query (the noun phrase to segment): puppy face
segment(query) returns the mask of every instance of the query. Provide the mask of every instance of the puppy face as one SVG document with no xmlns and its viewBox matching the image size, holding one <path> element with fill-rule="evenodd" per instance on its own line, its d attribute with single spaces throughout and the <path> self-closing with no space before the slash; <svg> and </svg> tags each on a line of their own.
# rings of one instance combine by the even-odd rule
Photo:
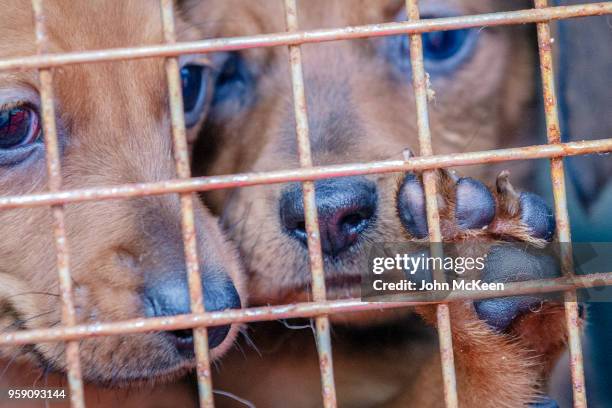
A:
<svg viewBox="0 0 612 408">
<path fill-rule="evenodd" d="M 418 151 L 415 105 L 411 80 L 407 36 L 310 44 L 302 46 L 312 151 L 315 165 L 320 165 L 401 158 L 403 149 Z M 531 74 L 525 29 L 505 27 L 435 33 L 423 35 L 425 63 L 433 91 L 430 118 L 435 152 L 440 154 L 469 150 L 493 149 L 516 134 L 513 127 L 529 95 L 520 89 L 529 89 Z M 215 55 L 211 57 L 217 65 L 215 90 L 209 116 L 201 135 L 207 147 L 197 150 L 202 171 L 209 174 L 286 169 L 298 166 L 294 113 L 286 46 Z M 223 213 L 227 228 L 239 244 L 246 263 L 250 280 L 249 292 L 255 304 L 307 300 L 310 278 L 300 185 L 250 187 L 226 193 L 216 192 L 207 196 L 215 209 Z M 366 243 L 371 242 L 395 242 L 407 239 L 398 222 L 395 200 L 398 175 L 378 175 L 316 182 L 316 189 L 329 298 L 358 296 L 359 274 L 367 259 Z M 208 11 L 203 27 L 208 36 L 235 36 L 285 31 L 282 1 L 209 0 L 193 6 L 193 16 Z M 377 23 L 404 20 L 406 14 L 403 1 L 309 0 L 297 2 L 300 29 L 308 29 Z M 421 3 L 421 15 L 426 18 L 501 11 L 499 2 L 474 0 L 429 0 Z"/>
<path fill-rule="evenodd" d="M 62 166 L 63 188 L 70 189 L 122 183 L 159 181 L 176 177 L 173 161 L 165 73 L 162 59 L 144 60 L 62 67 L 54 70 L 54 88 Z M 163 316 L 190 313 L 181 232 L 179 198 L 174 195 L 66 205 L 66 224 L 76 312 L 79 322 L 109 321 L 147 316 Z M 0 319 L 5 330 L 48 327 L 60 324 L 60 303 L 50 208 L 33 208 L 0 212 Z M 159 6 L 157 1 L 95 1 L 49 0 L 44 2 L 51 52 L 61 52 L 163 43 Z M 25 194 L 46 189 L 45 148 L 40 123 L 39 83 L 36 72 L 0 73 L 0 190 L 3 195 Z M 89 339 L 81 342 L 81 362 L 85 379 L 103 384 L 120 385 L 133 381 L 171 378 L 192 367 L 193 354 L 190 331 Z M 239 307 L 242 290 L 240 271 L 234 252 L 221 234 L 216 221 L 196 198 L 194 208 L 206 310 L 217 310 Z M 28 4 L 18 0 L 2 0 L 0 22 L 0 58 L 36 54 L 32 11 Z M 182 61 L 186 119 L 192 129 L 200 125 L 208 71 L 189 57 Z M 26 359 L 48 368 L 62 370 L 65 365 L 63 344 L 45 343 L 28 347 L 0 350 L 2 357 Z M 220 355 L 233 341 L 237 327 L 208 330 L 213 357 Z M 182 22 L 177 21 L 181 39 L 195 39 L 197 34 Z"/>
</svg>

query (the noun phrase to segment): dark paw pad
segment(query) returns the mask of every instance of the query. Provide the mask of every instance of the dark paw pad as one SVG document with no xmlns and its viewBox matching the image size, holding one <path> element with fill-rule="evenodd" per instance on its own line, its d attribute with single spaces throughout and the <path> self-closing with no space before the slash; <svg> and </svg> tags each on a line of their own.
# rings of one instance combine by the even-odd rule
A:
<svg viewBox="0 0 612 408">
<path fill-rule="evenodd" d="M 521 221 L 530 229 L 532 236 L 550 241 L 554 235 L 555 229 L 555 218 L 552 211 L 540 196 L 532 193 L 522 192 L 520 195 Z"/>
<path fill-rule="evenodd" d="M 415 174 L 407 174 L 399 191 L 398 202 L 398 211 L 403 224 L 410 234 L 417 238 L 425 238 L 428 234 L 428 230 L 426 214 L 424 190 L 420 180 Z"/>
<path fill-rule="evenodd" d="M 500 244 L 492 247 L 488 253 L 483 272 L 482 281 L 487 282 L 515 282 L 551 278 L 560 276 L 560 269 L 556 259 L 542 251 L 515 244 Z M 516 317 L 539 308 L 543 299 L 537 296 L 516 296 L 481 300 L 474 303 L 475 309 L 479 317 L 492 327 L 500 331 L 507 329 Z"/>
<path fill-rule="evenodd" d="M 458 226 L 462 229 L 472 229 L 483 228 L 491 223 L 495 215 L 495 201 L 489 189 L 481 182 L 472 178 L 460 178 L 456 185 L 456 201 L 455 214 Z"/>
<path fill-rule="evenodd" d="M 470 178 L 461 178 L 455 183 L 456 195 L 455 217 L 457 225 L 462 229 L 480 229 L 490 224 L 495 216 L 495 201 L 491 193 L 484 184 L 477 180 Z M 413 174 L 408 174 L 405 178 L 399 192 L 398 201 L 398 210 L 402 223 L 409 233 L 417 238 L 426 238 L 428 234 L 424 190 L 420 178 Z"/>
</svg>

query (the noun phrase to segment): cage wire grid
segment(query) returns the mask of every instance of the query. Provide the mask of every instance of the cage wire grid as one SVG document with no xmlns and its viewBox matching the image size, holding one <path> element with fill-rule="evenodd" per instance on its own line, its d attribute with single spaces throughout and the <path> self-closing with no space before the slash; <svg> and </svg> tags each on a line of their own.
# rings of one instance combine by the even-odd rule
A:
<svg viewBox="0 0 612 408">
<path fill-rule="evenodd" d="M 65 342 L 68 383 L 72 408 L 85 407 L 78 342 L 91 337 L 193 328 L 200 407 L 214 407 L 206 327 L 299 317 L 315 318 L 315 335 L 321 376 L 323 405 L 328 408 L 337 406 L 333 369 L 329 314 L 429 304 L 435 304 L 446 408 L 458 407 L 458 401 L 448 303 L 461 300 L 564 291 L 566 324 L 568 332 L 574 408 L 587 407 L 576 289 L 612 285 L 612 272 L 573 276 L 571 246 L 562 246 L 562 277 L 505 284 L 505 291 L 454 291 L 443 302 L 426 293 L 408 294 L 402 302 L 367 302 L 357 299 L 327 300 L 314 187 L 314 181 L 325 178 L 422 170 L 430 243 L 441 242 L 440 223 L 436 201 L 435 169 L 449 167 L 517 160 L 549 158 L 557 235 L 559 242 L 571 242 L 564 173 L 563 157 L 612 151 L 612 138 L 562 143 L 555 87 L 550 22 L 559 19 L 612 14 L 612 2 L 549 7 L 546 0 L 534 0 L 534 9 L 420 20 L 418 0 L 406 0 L 407 21 L 304 31 L 299 30 L 296 0 L 284 0 L 287 32 L 176 43 L 173 0 L 160 0 L 164 44 L 56 54 L 49 54 L 42 0 L 32 0 L 38 54 L 24 57 L 0 59 L 0 71 L 37 69 L 39 73 L 42 122 L 46 148 L 48 192 L 0 197 L 0 210 L 45 206 L 51 207 L 61 301 L 62 326 L 0 334 L 0 346 L 19 345 L 47 342 Z M 432 147 L 421 33 L 434 31 L 519 24 L 536 23 L 542 91 L 548 144 L 523 147 L 441 155 L 435 155 Z M 146 58 L 165 57 L 174 156 L 177 178 L 166 181 L 63 190 L 54 105 L 53 68 L 65 65 Z M 64 205 L 77 202 L 127 198 L 171 193 L 180 194 L 182 235 L 191 301 L 192 314 L 159 318 L 140 318 L 123 321 L 77 324 L 73 302 L 69 247 L 66 236 Z M 288 46 L 300 168 L 296 169 L 192 178 L 190 172 L 178 62 L 179 55 L 273 46 Z M 312 284 L 312 302 L 211 312 L 204 309 L 194 223 L 192 192 L 286 182 L 302 181 Z M 392 35 L 409 34 L 412 83 L 415 97 L 420 155 L 404 159 L 314 167 L 311 157 L 305 87 L 302 70 L 301 44 Z"/>
</svg>

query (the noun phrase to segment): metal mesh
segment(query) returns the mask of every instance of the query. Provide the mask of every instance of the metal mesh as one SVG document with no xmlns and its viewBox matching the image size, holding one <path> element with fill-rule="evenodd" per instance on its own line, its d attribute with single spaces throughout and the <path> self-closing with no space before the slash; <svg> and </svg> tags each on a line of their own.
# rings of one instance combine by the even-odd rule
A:
<svg viewBox="0 0 612 408">
<path fill-rule="evenodd" d="M 65 341 L 70 400 L 73 407 L 84 407 L 83 385 L 79 360 L 79 340 L 91 337 L 162 330 L 194 329 L 194 334 L 200 402 L 203 407 L 213 407 L 209 352 L 206 327 L 232 323 L 261 321 L 297 317 L 315 317 L 324 406 L 336 407 L 329 319 L 329 314 L 435 303 L 418 294 L 407 296 L 406 301 L 381 303 L 350 300 L 326 301 L 325 281 L 313 181 L 323 178 L 391 172 L 423 171 L 429 233 L 432 242 L 441 242 L 440 227 L 433 170 L 445 167 L 516 160 L 550 158 L 558 238 L 562 242 L 571 242 L 564 175 L 563 157 L 567 156 L 612 151 L 612 139 L 561 143 L 557 101 L 554 90 L 554 75 L 549 22 L 553 20 L 612 13 L 612 2 L 558 7 L 548 7 L 546 0 L 535 0 L 535 9 L 467 16 L 419 20 L 418 0 L 407 0 L 408 21 L 382 24 L 303 31 L 299 31 L 296 0 L 284 0 L 287 32 L 252 36 L 176 43 L 172 0 L 161 0 L 165 44 L 161 45 L 57 54 L 47 54 L 47 39 L 41 0 L 33 0 L 38 55 L 0 60 L 0 71 L 38 68 L 49 187 L 48 192 L 0 197 L 0 209 L 51 206 L 54 218 L 54 232 L 62 305 L 62 327 L 19 331 L 0 335 L 0 346 Z M 178 179 L 165 181 L 62 191 L 62 184 L 53 99 L 52 68 L 71 64 L 132 59 L 165 56 L 170 102 L 174 153 Z M 434 156 L 431 143 L 421 33 L 442 30 L 517 24 L 536 23 L 548 141 L 546 145 Z M 77 325 L 72 297 L 69 252 L 66 235 L 63 205 L 69 203 L 135 197 L 169 193 L 180 193 L 183 238 L 191 300 L 191 315 L 141 319 L 91 325 Z M 179 55 L 272 46 L 289 46 L 300 169 L 221 176 L 190 178 L 178 60 Z M 192 192 L 279 182 L 303 181 L 305 217 L 312 278 L 312 302 L 206 313 L 204 309 L 194 228 Z M 408 33 L 416 103 L 420 156 L 406 159 L 314 167 L 311 157 L 300 45 L 306 43 L 394 35 Z M 452 301 L 564 290 L 574 399 L 574 407 L 586 407 L 583 361 L 579 333 L 576 288 L 612 285 L 612 273 L 574 277 L 571 252 L 567 245 L 562 258 L 564 277 L 506 284 L 504 291 L 456 291 L 437 306 L 437 319 L 444 384 L 444 396 L 447 408 L 458 406 L 448 301 Z"/>
</svg>

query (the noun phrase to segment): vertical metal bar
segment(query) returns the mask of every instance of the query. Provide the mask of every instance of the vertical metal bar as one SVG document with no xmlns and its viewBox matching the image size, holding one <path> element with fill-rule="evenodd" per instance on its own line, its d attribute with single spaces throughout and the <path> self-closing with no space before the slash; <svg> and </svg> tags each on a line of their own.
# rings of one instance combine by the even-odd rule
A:
<svg viewBox="0 0 612 408">
<path fill-rule="evenodd" d="M 413 84 L 416 102 L 418 132 L 420 155 L 424 156 L 433 155 L 427 100 L 427 80 L 424 65 L 421 34 L 412 34 L 410 38 L 410 56 Z M 450 316 L 448 304 L 438 304 L 437 309 L 437 321 L 440 353 L 442 365 L 445 403 L 447 408 L 456 408 L 458 404 Z M 440 230 L 440 220 L 438 210 L 436 186 L 436 170 L 427 170 L 423 172 L 428 228 L 432 254 L 440 257 L 442 238 Z M 419 20 L 420 16 L 418 5 L 418 0 L 406 0 L 406 7 L 409 20 Z"/>
<path fill-rule="evenodd" d="M 313 301 L 318 302 L 326 301 L 326 290 L 317 210 L 315 198 L 315 190 L 313 181 L 303 182 L 303 195 L 308 248 L 312 279 L 312 285 Z M 290 45 L 289 50 L 296 125 L 299 161 L 301 167 L 313 167 L 310 144 L 306 97 L 303 78 L 301 49 L 299 45 Z M 324 406 L 328 408 L 336 407 L 336 392 L 334 380 L 329 317 L 326 315 L 315 317 L 317 346 L 322 383 L 322 393 Z M 285 0 L 285 9 L 286 25 L 289 32 L 298 30 L 298 21 L 296 0 Z"/>
<path fill-rule="evenodd" d="M 168 84 L 172 128 L 173 146 L 177 176 L 181 179 L 190 178 L 191 174 L 184 119 L 184 112 L 178 58 L 173 57 L 165 59 L 165 65 Z M 197 249 L 197 239 L 194 225 L 193 198 L 193 193 L 181 193 L 180 197 L 182 232 L 192 313 L 204 313 L 205 311 Z M 208 333 L 205 327 L 193 328 L 193 330 L 200 404 L 201 407 L 214 407 L 208 343 Z M 165 43 L 176 43 L 176 37 L 174 19 L 174 0 L 161 0 L 162 18 Z"/>
<path fill-rule="evenodd" d="M 552 50 L 552 41 L 549 22 L 537 23 L 537 33 L 543 91 L 547 135 L 549 143 L 561 143 L 561 134 L 555 88 Z M 570 363 L 573 391 L 574 407 L 583 408 L 587 406 L 583 360 L 579 326 L 578 307 L 576 294 L 575 290 L 565 292 L 565 312 L 569 341 Z M 550 160 L 557 233 L 561 246 L 562 269 L 565 275 L 572 275 L 574 270 L 573 264 L 569 218 L 567 205 L 563 158 L 559 157 Z M 534 0 L 535 8 L 547 8 L 547 0 Z"/>
<path fill-rule="evenodd" d="M 45 141 L 45 149 L 49 192 L 56 192 L 60 190 L 62 183 L 61 166 L 55 117 L 53 85 L 53 76 L 50 69 L 40 69 L 39 74 L 43 132 Z M 72 295 L 72 282 L 70 274 L 69 257 L 69 250 L 66 235 L 64 209 L 62 205 L 53 205 L 51 209 L 53 218 L 57 268 L 59 277 L 59 284 L 62 306 L 62 323 L 66 326 L 76 326 L 76 317 Z M 65 343 L 65 350 L 68 380 L 70 392 L 71 407 L 80 408 L 85 406 L 84 399 L 82 377 L 79 356 L 79 341 L 70 341 Z M 44 17 L 42 0 L 32 0 L 37 48 L 38 55 L 47 54 L 48 42 Z"/>
</svg>

